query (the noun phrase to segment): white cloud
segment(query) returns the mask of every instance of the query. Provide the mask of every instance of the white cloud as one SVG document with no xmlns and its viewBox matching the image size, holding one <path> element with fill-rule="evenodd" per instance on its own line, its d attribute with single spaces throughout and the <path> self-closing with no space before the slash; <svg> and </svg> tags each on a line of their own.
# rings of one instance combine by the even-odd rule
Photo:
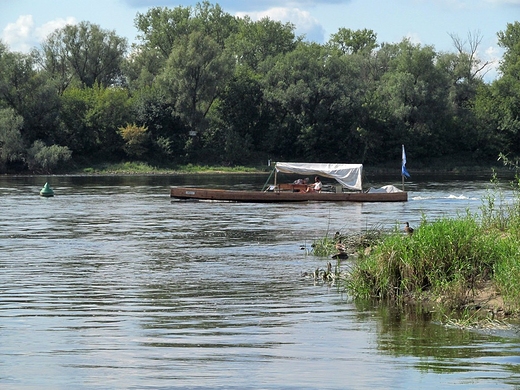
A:
<svg viewBox="0 0 520 390">
<path fill-rule="evenodd" d="M 298 7 L 315 6 L 335 4 L 347 4 L 353 1 L 351 0 L 286 0 L 281 2 L 280 0 L 257 0 L 253 1 L 247 0 L 243 0 L 239 1 L 235 0 L 221 0 L 217 2 L 224 10 L 238 10 L 236 9 L 251 11 L 275 6 L 281 3 L 289 7 Z M 193 7 L 195 3 L 193 0 L 123 0 L 133 7 L 138 8 L 162 6 L 175 7 L 179 5 L 184 6 L 189 6 Z"/>
<path fill-rule="evenodd" d="M 53 32 L 57 29 L 62 28 L 67 25 L 74 25 L 78 23 L 74 17 L 68 17 L 65 19 L 59 18 L 46 23 L 35 30 L 35 36 L 39 42 L 44 40 Z"/>
<path fill-rule="evenodd" d="M 30 50 L 31 46 L 29 42 L 30 41 L 31 33 L 33 29 L 34 23 L 32 15 L 21 15 L 15 23 L 9 23 L 3 31 L 2 36 L 2 40 L 9 46 L 11 50 L 15 51 L 19 51 L 26 52 Z"/>
<path fill-rule="evenodd" d="M 39 27 L 35 27 L 33 17 L 32 15 L 21 15 L 15 23 L 9 23 L 2 32 L 1 38 L 3 42 L 7 44 L 12 51 L 27 53 L 35 46 L 42 42 L 51 33 L 55 30 L 63 27 L 68 24 L 76 24 L 77 22 L 72 16 L 65 19 L 59 18 L 46 23 Z"/>
<path fill-rule="evenodd" d="M 410 32 L 406 34 L 406 38 L 413 44 L 417 45 L 418 44 L 422 44 L 422 42 L 420 38 L 418 33 L 412 33 Z"/>
<path fill-rule="evenodd" d="M 320 43 L 324 41 L 325 31 L 317 19 L 312 16 L 308 11 L 304 11 L 297 8 L 291 8 L 275 7 L 264 11 L 252 12 L 247 13 L 245 12 L 239 12 L 235 15 L 239 17 L 243 17 L 247 15 L 253 20 L 259 20 L 266 17 L 272 20 L 277 20 L 283 22 L 289 22 L 295 25 L 296 35 L 305 35 L 306 39 L 310 41 L 315 41 Z"/>
<path fill-rule="evenodd" d="M 520 0 L 485 0 L 488 2 L 495 4 L 507 4 L 520 5 Z"/>
<path fill-rule="evenodd" d="M 481 57 L 483 62 L 488 62 L 489 66 L 483 80 L 492 81 L 496 79 L 500 76 L 500 72 L 498 68 L 503 55 L 503 49 L 491 46 L 484 51 L 484 53 Z"/>
</svg>

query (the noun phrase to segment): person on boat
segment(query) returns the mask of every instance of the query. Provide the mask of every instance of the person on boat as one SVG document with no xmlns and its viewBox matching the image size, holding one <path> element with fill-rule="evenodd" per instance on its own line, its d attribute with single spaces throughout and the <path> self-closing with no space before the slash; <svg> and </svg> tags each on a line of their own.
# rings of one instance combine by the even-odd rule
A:
<svg viewBox="0 0 520 390">
<path fill-rule="evenodd" d="M 309 185 L 306 191 L 307 192 L 321 192 L 322 186 L 321 180 L 320 180 L 319 176 L 317 176 L 315 177 L 315 181 L 313 184 Z"/>
<path fill-rule="evenodd" d="M 301 178 L 296 180 L 292 183 L 295 184 L 307 184 L 309 179 L 307 178 L 303 179 Z"/>
</svg>

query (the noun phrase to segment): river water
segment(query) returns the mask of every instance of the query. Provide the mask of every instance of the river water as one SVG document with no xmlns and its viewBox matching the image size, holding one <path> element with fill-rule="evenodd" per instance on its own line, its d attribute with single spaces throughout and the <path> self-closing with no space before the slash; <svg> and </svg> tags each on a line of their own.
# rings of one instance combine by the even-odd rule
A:
<svg viewBox="0 0 520 390">
<path fill-rule="evenodd" d="M 517 333 L 481 332 L 453 329 L 431 321 L 426 315 L 397 312 L 386 306 L 352 301 L 340 287 L 323 285 L 301 275 L 324 265 L 329 260 L 311 255 L 312 242 L 336 231 L 350 232 L 373 228 L 392 228 L 405 221 L 416 227 L 423 217 L 428 219 L 478 211 L 489 187 L 489 178 L 418 178 L 408 184 L 410 202 L 382 204 L 316 203 L 275 205 L 170 201 L 170 185 L 203 185 L 237 189 L 260 188 L 267 177 L 254 175 L 87 177 L 62 176 L 0 177 L 0 389 L 361 389 L 518 388 L 520 384 L 520 348 Z M 47 180 L 56 193 L 53 198 L 41 198 L 38 193 Z"/>
</svg>

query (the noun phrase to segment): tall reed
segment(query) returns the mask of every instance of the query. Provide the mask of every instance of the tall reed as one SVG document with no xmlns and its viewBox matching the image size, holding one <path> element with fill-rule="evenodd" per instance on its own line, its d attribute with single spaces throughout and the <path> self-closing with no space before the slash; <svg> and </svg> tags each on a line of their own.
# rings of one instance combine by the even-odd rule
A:
<svg viewBox="0 0 520 390">
<path fill-rule="evenodd" d="M 460 308 L 467 304 L 477 289 L 485 283 L 492 282 L 509 302 L 512 307 L 518 305 L 518 295 L 520 288 L 516 282 L 520 276 L 519 236 L 505 235 L 501 229 L 490 229 L 475 216 L 467 214 L 456 218 L 441 218 L 431 223 L 424 220 L 411 236 L 403 233 L 397 228 L 368 254 L 360 252 L 358 261 L 347 280 L 347 289 L 356 297 L 399 300 L 408 299 L 419 300 L 424 299 L 440 301 L 447 307 Z"/>
<path fill-rule="evenodd" d="M 365 235 L 347 240 L 351 251 L 357 250 L 357 259 L 353 261 L 345 280 L 347 291 L 355 298 L 372 298 L 401 302 L 406 300 L 435 302 L 440 310 L 466 309 L 474 296 L 485 289 L 501 295 L 507 312 L 520 312 L 520 174 L 510 184 L 511 191 L 506 196 L 494 173 L 491 182 L 492 186 L 484 198 L 479 214 L 466 213 L 452 218 L 444 217 L 432 222 L 426 220 L 424 216 L 412 235 L 406 234 L 398 225 L 391 232 L 367 231 Z M 313 245 L 315 255 L 331 255 L 336 239 L 327 237 Z M 520 167 L 517 162 L 515 169 L 520 173 Z"/>
</svg>

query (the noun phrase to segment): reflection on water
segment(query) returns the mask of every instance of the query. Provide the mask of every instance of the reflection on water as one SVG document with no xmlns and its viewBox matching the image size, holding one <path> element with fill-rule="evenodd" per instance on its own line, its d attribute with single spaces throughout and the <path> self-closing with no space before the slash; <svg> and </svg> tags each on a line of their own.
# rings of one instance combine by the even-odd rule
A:
<svg viewBox="0 0 520 390">
<path fill-rule="evenodd" d="M 403 313 L 366 302 L 352 302 L 339 288 L 315 285 L 301 273 L 323 266 L 327 260 L 308 255 L 313 240 L 336 231 L 358 231 L 376 226 L 391 229 L 404 219 L 417 226 L 423 215 L 428 218 L 479 209 L 487 185 L 486 181 L 446 181 L 410 183 L 410 202 L 393 204 L 289 204 L 267 205 L 223 203 L 171 202 L 168 190 L 171 185 L 190 185 L 232 187 L 261 187 L 266 178 L 252 175 L 197 176 L 83 177 L 0 177 L 1 220 L 0 247 L 0 386 L 15 389 L 104 388 L 254 388 L 258 389 L 431 388 L 443 387 L 502 388 L 520 384 L 518 366 L 520 355 L 515 334 L 502 335 L 471 332 L 445 328 L 421 313 Z M 49 181 L 57 196 L 43 199 L 38 194 L 45 181 Z"/>
</svg>

